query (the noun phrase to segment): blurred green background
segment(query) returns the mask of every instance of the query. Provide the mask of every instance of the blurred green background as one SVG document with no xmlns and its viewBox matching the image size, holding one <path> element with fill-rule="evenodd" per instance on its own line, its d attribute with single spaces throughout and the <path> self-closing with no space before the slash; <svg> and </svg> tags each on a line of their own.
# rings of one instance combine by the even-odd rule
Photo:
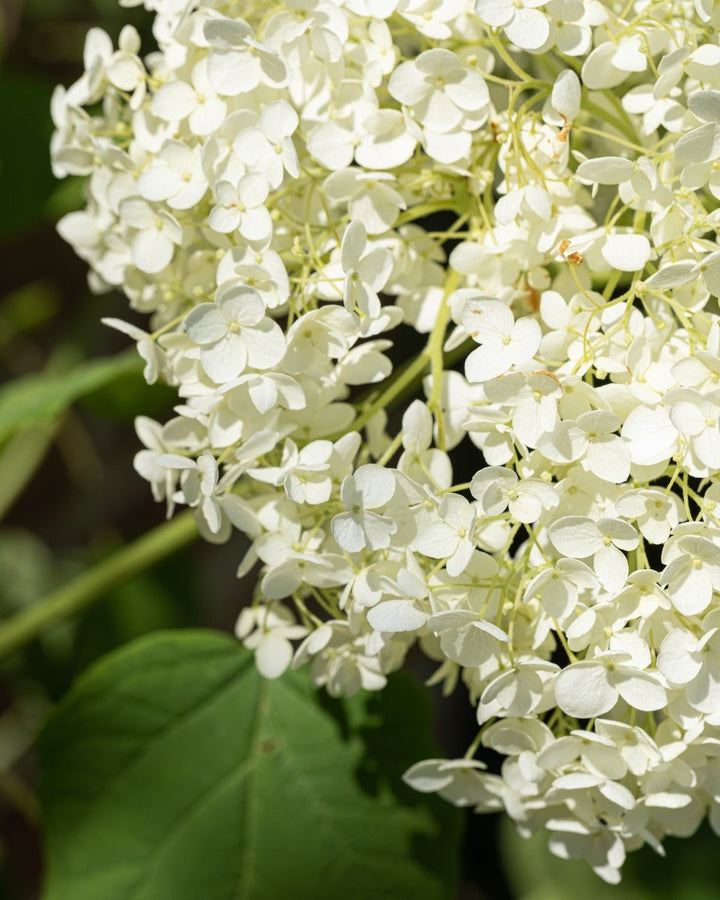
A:
<svg viewBox="0 0 720 900">
<path fill-rule="evenodd" d="M 50 172 L 48 149 L 52 126 L 48 107 L 55 84 L 69 84 L 81 74 L 83 42 L 88 28 L 100 24 L 115 40 L 123 24 L 133 21 L 150 47 L 150 16 L 142 9 L 122 9 L 110 0 L 0 0 L 0 381 L 4 386 L 31 373 L 50 370 L 59 380 L 83 359 L 115 355 L 128 349 L 128 339 L 99 323 L 102 315 L 139 322 L 121 295 L 93 296 L 87 288 L 86 267 L 54 231 L 57 218 L 82 204 L 82 183 L 78 178 L 57 183 Z M 43 425 L 0 436 L 0 618 L 11 615 L 164 520 L 164 509 L 152 501 L 148 487 L 132 470 L 132 456 L 139 448 L 132 422 L 137 414 L 166 419 L 172 406 L 173 393 L 162 386 L 148 388 L 136 372 L 82 398 L 72 410 Z M 0 898 L 27 900 L 41 895 L 41 838 L 34 795 L 35 769 L 31 743 L 51 707 L 90 661 L 150 630 L 198 625 L 231 630 L 247 589 L 233 578 L 242 546 L 208 547 L 199 542 L 119 589 L 77 618 L 49 629 L 36 643 L 2 663 L 0 670 Z"/>
<path fill-rule="evenodd" d="M 0 0 L 0 378 L 5 384 L 45 369 L 60 379 L 83 359 L 116 354 L 127 348 L 127 338 L 99 324 L 101 315 L 135 320 L 122 295 L 92 296 L 87 287 L 85 266 L 54 232 L 58 217 L 81 204 L 82 186 L 76 178 L 56 184 L 49 168 L 50 98 L 54 84 L 71 82 L 80 75 L 84 35 L 89 27 L 100 24 L 115 40 L 123 24 L 132 21 L 144 37 L 144 48 L 150 48 L 150 16 L 141 9 L 122 9 L 109 0 Z M 164 510 L 151 500 L 149 488 L 132 470 L 131 460 L 138 447 L 131 421 L 137 414 L 165 418 L 172 406 L 172 393 L 162 387 L 148 388 L 136 373 L 84 397 L 73 409 L 47 423 L 0 436 L 0 617 L 6 617 L 37 601 L 59 584 L 162 521 Z M 249 589 L 233 579 L 242 551 L 239 537 L 223 547 L 196 544 L 119 589 L 79 617 L 48 630 L 41 639 L 3 663 L 0 673 L 0 898 L 27 900 L 40 896 L 42 862 L 40 829 L 34 793 L 35 771 L 32 744 L 39 725 L 79 672 L 99 656 L 149 630 L 196 625 L 230 630 Z M 663 861 L 648 851 L 631 857 L 622 887 L 605 887 L 583 863 L 564 864 L 548 856 L 541 837 L 524 843 L 500 817 L 467 816 L 462 900 L 605 900 L 645 900 L 656 897 L 703 900 L 720 896 L 720 861 L 717 838 L 706 828 L 692 841 L 669 841 L 669 860 Z M 437 705 L 437 738 L 447 755 L 462 754 L 473 733 L 473 715 L 465 697 L 459 693 Z"/>
</svg>

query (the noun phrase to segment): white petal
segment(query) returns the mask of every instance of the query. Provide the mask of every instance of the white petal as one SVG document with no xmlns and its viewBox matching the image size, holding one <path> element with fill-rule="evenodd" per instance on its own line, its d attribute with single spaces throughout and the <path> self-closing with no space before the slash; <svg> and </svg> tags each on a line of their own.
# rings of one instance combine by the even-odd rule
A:
<svg viewBox="0 0 720 900">
<path fill-rule="evenodd" d="M 403 774 L 403 781 L 419 792 L 434 793 L 451 784 L 452 780 L 452 772 L 442 771 L 441 767 L 445 764 L 446 760 L 424 760 L 415 764 Z"/>
<path fill-rule="evenodd" d="M 611 538 L 613 544 L 623 550 L 633 550 L 638 546 L 639 540 L 637 533 L 632 525 L 620 519 L 601 517 L 597 522 L 598 529 L 602 535 Z"/>
<path fill-rule="evenodd" d="M 227 105 L 217 97 L 213 96 L 207 96 L 202 104 L 198 105 L 191 113 L 188 120 L 188 123 L 193 133 L 199 136 L 204 136 L 209 135 L 220 127 L 227 114 Z"/>
<path fill-rule="evenodd" d="M 249 364 L 255 368 L 264 369 L 269 369 L 277 365 L 285 355 L 286 347 L 284 333 L 278 324 L 266 317 L 258 325 L 242 330 L 242 339 L 247 351 Z"/>
<path fill-rule="evenodd" d="M 670 419 L 675 427 L 684 435 L 694 436 L 700 434 L 706 427 L 705 416 L 697 404 L 685 401 L 681 401 L 672 405 L 670 412 Z"/>
<path fill-rule="evenodd" d="M 619 694 L 630 706 L 643 711 L 652 711 L 660 709 L 667 704 L 667 693 L 658 680 L 643 672 L 633 672 L 624 669 L 617 672 L 614 679 Z"/>
<path fill-rule="evenodd" d="M 353 135 L 346 130 L 331 122 L 319 126 L 313 129 L 307 141 L 307 148 L 311 155 L 324 167 L 331 170 L 344 169 L 352 163 L 354 152 Z"/>
<path fill-rule="evenodd" d="M 629 571 L 629 566 L 626 556 L 613 545 L 607 546 L 602 545 L 593 558 L 593 566 L 602 586 L 609 591 L 619 591 L 624 585 L 627 579 Z"/>
<path fill-rule="evenodd" d="M 620 157 L 595 157 L 584 161 L 579 165 L 576 173 L 579 178 L 599 184 L 611 185 L 618 184 L 629 179 L 634 170 L 634 163 L 630 160 Z"/>
<path fill-rule="evenodd" d="M 514 17 L 505 29 L 507 37 L 520 48 L 528 50 L 534 50 L 540 48 L 548 39 L 550 32 L 550 25 L 546 15 L 536 9 L 516 8 Z"/>
<path fill-rule="evenodd" d="M 206 344 L 213 343 L 221 339 L 228 332 L 228 324 L 215 303 L 203 303 L 193 309 L 184 320 L 187 332 L 193 342 L 199 344 Z"/>
<path fill-rule="evenodd" d="M 394 521 L 388 517 L 380 515 L 370 512 L 366 512 L 363 517 L 363 527 L 366 538 L 368 549 L 373 550 L 382 549 L 388 547 L 390 543 L 391 537 L 397 530 L 397 526 Z"/>
<path fill-rule="evenodd" d="M 630 453 L 625 443 L 618 437 L 613 437 L 608 440 L 591 442 L 585 454 L 585 461 L 589 470 L 599 478 L 612 483 L 619 484 L 626 481 L 629 475 L 631 462 Z"/>
<path fill-rule="evenodd" d="M 504 0 L 476 0 L 475 5 L 475 12 L 482 21 L 489 25 L 496 27 L 506 25 L 511 18 L 514 11 L 513 4 Z"/>
<path fill-rule="evenodd" d="M 405 105 L 412 106 L 422 101 L 427 94 L 432 90 L 425 77 L 417 67 L 416 62 L 411 61 L 400 64 L 393 72 L 388 83 L 388 89 L 390 93 L 396 100 Z"/>
<path fill-rule="evenodd" d="M 169 264 L 172 258 L 174 250 L 174 244 L 163 233 L 155 229 L 148 229 L 137 234 L 133 240 L 132 247 L 132 256 L 134 264 L 142 271 L 149 274 L 153 274 L 159 272 Z"/>
<path fill-rule="evenodd" d="M 579 114 L 581 106 L 581 84 L 575 72 L 567 68 L 558 75 L 553 86 L 551 97 L 551 103 L 554 109 L 568 121 L 572 121 Z"/>
<path fill-rule="evenodd" d="M 197 105 L 197 98 L 195 92 L 187 83 L 180 81 L 175 81 L 160 86 L 153 97 L 151 105 L 152 112 L 160 118 L 166 121 L 178 121 L 189 115 Z"/>
<path fill-rule="evenodd" d="M 238 227 L 241 217 L 237 207 L 230 207 L 216 206 L 211 211 L 209 216 L 208 223 L 213 230 L 222 233 L 228 233 L 232 232 Z"/>
<path fill-rule="evenodd" d="M 688 97 L 688 107 L 700 120 L 707 122 L 720 122 L 720 92 L 711 90 L 702 90 L 695 93 Z"/>
<path fill-rule="evenodd" d="M 567 714 L 583 719 L 595 717 L 609 711 L 617 703 L 618 692 L 609 682 L 607 671 L 602 663 L 588 661 L 570 665 L 558 674 L 555 684 L 555 694 L 558 706 Z"/>
<path fill-rule="evenodd" d="M 261 114 L 260 125 L 270 142 L 274 144 L 279 143 L 294 132 L 298 125 L 298 117 L 296 112 L 290 104 L 283 100 L 279 100 L 266 106 Z"/>
<path fill-rule="evenodd" d="M 521 365 L 530 360 L 536 353 L 540 345 L 542 335 L 539 323 L 535 320 L 525 316 L 515 322 L 512 332 L 511 340 L 508 349 L 513 365 Z"/>
<path fill-rule="evenodd" d="M 375 509 L 384 505 L 392 498 L 396 485 L 395 478 L 391 471 L 381 466 L 373 464 L 368 464 L 359 467 L 355 473 L 356 482 L 362 494 L 362 504 L 365 509 Z"/>
<path fill-rule="evenodd" d="M 463 309 L 462 324 L 469 336 L 481 344 L 493 339 L 499 342 L 512 334 L 514 324 L 514 317 L 512 312 L 506 304 L 499 300 L 492 298 L 480 298 L 476 300 L 469 300 Z"/>
<path fill-rule="evenodd" d="M 675 155 L 678 162 L 682 164 L 712 162 L 720 156 L 720 127 L 714 123 L 709 123 L 683 135 L 677 142 L 675 146 Z"/>
<path fill-rule="evenodd" d="M 434 559 L 441 559 L 452 554 L 456 547 L 458 542 L 457 532 L 441 520 L 427 524 L 423 522 L 418 534 L 412 543 L 412 547 L 419 552 Z"/>
<path fill-rule="evenodd" d="M 367 240 L 365 228 L 360 221 L 352 221 L 347 227 L 343 237 L 341 249 L 341 263 L 344 271 L 348 272 L 352 270 L 361 258 L 367 244 Z"/>
<path fill-rule="evenodd" d="M 177 192 L 182 183 L 177 172 L 160 162 L 141 173 L 137 181 L 139 193 L 147 200 L 156 201 L 166 200 Z"/>
<path fill-rule="evenodd" d="M 249 241 L 264 241 L 272 235 L 273 227 L 272 220 L 269 212 L 263 205 L 255 208 L 247 210 L 240 215 L 240 220 L 237 227 L 241 234 Z"/>
<path fill-rule="evenodd" d="M 583 65 L 581 75 L 583 84 L 590 89 L 601 89 L 614 87 L 622 83 L 626 78 L 628 73 L 613 66 L 611 61 L 616 52 L 616 44 L 608 40 L 594 49 L 586 59 Z"/>
<path fill-rule="evenodd" d="M 340 547 L 350 553 L 357 552 L 363 549 L 366 543 L 364 532 L 358 521 L 358 517 L 349 513 L 344 513 L 335 516 L 332 520 L 331 527 L 333 537 Z"/>
<path fill-rule="evenodd" d="M 248 207 L 257 207 L 264 203 L 268 195 L 268 182 L 264 175 L 256 173 L 252 173 L 240 178 L 237 189 L 238 197 L 241 203 Z"/>
<path fill-rule="evenodd" d="M 229 333 L 215 344 L 203 346 L 200 351 L 200 362 L 207 375 L 217 384 L 223 384 L 238 376 L 244 371 L 247 361 L 247 354 L 242 340 L 235 334 Z"/>
<path fill-rule="evenodd" d="M 712 599 L 713 591 L 712 581 L 708 574 L 701 569 L 687 568 L 685 578 L 672 581 L 668 586 L 668 593 L 674 607 L 684 615 L 692 616 L 701 613 L 709 606 Z M 670 570 L 672 563 L 664 570 L 663 579 Z"/>
<path fill-rule="evenodd" d="M 381 602 L 369 610 L 367 617 L 368 622 L 374 630 L 394 633 L 399 632 L 414 631 L 423 626 L 428 617 L 414 605 L 413 600 L 399 599 Z"/>
<path fill-rule="evenodd" d="M 293 651 L 292 645 L 285 639 L 276 635 L 269 634 L 262 639 L 256 650 L 255 659 L 258 670 L 265 678 L 272 679 L 276 678 L 283 674 L 289 666 L 292 659 Z"/>
<path fill-rule="evenodd" d="M 470 383 L 480 383 L 504 374 L 510 369 L 511 364 L 505 345 L 487 343 L 472 351 L 465 360 L 465 376 Z"/>
<path fill-rule="evenodd" d="M 626 810 L 630 810 L 634 808 L 636 804 L 636 800 L 634 795 L 628 788 L 623 785 L 613 781 L 605 781 L 599 787 L 599 792 L 612 803 Z"/>
<path fill-rule="evenodd" d="M 602 537 L 595 523 L 588 518 L 577 516 L 561 517 L 549 527 L 549 537 L 556 549 L 564 556 L 581 559 L 593 555 L 602 545 Z"/>
<path fill-rule="evenodd" d="M 693 634 L 682 629 L 675 629 L 666 636 L 661 645 L 657 661 L 657 667 L 664 677 L 674 685 L 683 685 L 689 683 L 697 674 L 702 666 L 701 660 L 693 656 L 698 647 L 698 640 Z"/>
<path fill-rule="evenodd" d="M 463 110 L 477 112 L 489 104 L 489 96 L 487 87 L 481 76 L 473 70 L 466 70 L 458 81 L 446 81 L 445 92 L 456 105 Z"/>
<path fill-rule="evenodd" d="M 638 406 L 629 414 L 622 428 L 622 437 L 629 445 L 632 462 L 638 465 L 646 466 L 668 461 L 675 453 L 679 436 L 670 419 L 668 411 L 662 407 L 651 408 L 644 406 Z"/>
<path fill-rule="evenodd" d="M 621 271 L 639 271 L 644 267 L 650 257 L 651 251 L 650 243 L 646 235 L 625 233 L 627 234 L 609 234 L 601 249 L 601 253 L 605 259 L 612 267 Z"/>
<path fill-rule="evenodd" d="M 665 290 L 669 288 L 676 287 L 690 282 L 695 276 L 696 265 L 691 259 L 664 266 L 648 278 L 644 283 L 655 290 Z"/>
<path fill-rule="evenodd" d="M 403 434 L 403 446 L 407 449 L 419 454 L 429 448 L 432 442 L 432 416 L 423 402 L 415 399 L 410 405 L 403 416 L 402 422 Z"/>
<path fill-rule="evenodd" d="M 486 623 L 477 621 L 464 628 L 442 633 L 441 638 L 441 646 L 445 653 L 453 660 L 463 666 L 478 666 L 497 656 L 499 652 L 499 644 L 493 635 L 484 627 Z"/>
</svg>

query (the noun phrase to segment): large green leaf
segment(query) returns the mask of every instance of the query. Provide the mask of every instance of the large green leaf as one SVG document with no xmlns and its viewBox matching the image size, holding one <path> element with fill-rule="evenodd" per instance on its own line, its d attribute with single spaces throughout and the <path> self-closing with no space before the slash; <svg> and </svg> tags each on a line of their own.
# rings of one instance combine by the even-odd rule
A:
<svg viewBox="0 0 720 900">
<path fill-rule="evenodd" d="M 454 895 L 459 833 L 455 809 L 408 791 L 397 774 L 414 760 L 433 753 L 423 692 L 416 684 L 393 679 L 382 696 L 346 705 L 319 699 L 303 673 L 291 673 L 272 683 L 259 678 L 249 655 L 228 636 L 212 632 L 186 631 L 155 634 L 115 652 L 87 671 L 62 704 L 39 740 L 41 791 L 47 842 L 46 900 L 272 900 L 276 898 L 364 900 L 446 900 Z"/>
<path fill-rule="evenodd" d="M 141 372 L 141 362 L 133 349 L 115 356 L 93 359 L 78 365 L 68 371 L 49 371 L 25 376 L 8 384 L 0 390 L 0 443 L 17 430 L 39 424 L 50 422 L 58 415 L 66 410 L 76 399 L 97 389 L 128 372 Z"/>
</svg>

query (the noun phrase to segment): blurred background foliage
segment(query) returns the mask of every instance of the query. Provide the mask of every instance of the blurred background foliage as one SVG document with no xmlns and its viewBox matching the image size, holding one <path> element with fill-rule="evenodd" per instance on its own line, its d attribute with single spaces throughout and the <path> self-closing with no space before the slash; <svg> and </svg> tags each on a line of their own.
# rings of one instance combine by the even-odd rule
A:
<svg viewBox="0 0 720 900">
<path fill-rule="evenodd" d="M 6 386 L 34 372 L 47 371 L 60 382 L 71 377 L 81 360 L 125 351 L 127 338 L 100 325 L 100 315 L 134 320 L 122 295 L 92 296 L 87 289 L 85 266 L 55 234 L 56 219 L 82 203 L 82 185 L 77 178 L 56 184 L 49 168 L 50 98 L 55 83 L 69 83 L 79 76 L 85 32 L 99 24 L 115 39 L 124 23 L 133 22 L 150 48 L 149 16 L 141 9 L 122 9 L 112 0 L 0 0 L 0 378 Z M 170 390 L 144 385 L 138 369 L 85 394 L 69 411 L 52 413 L 16 428 L 4 428 L 0 414 L 0 618 L 12 615 L 163 520 L 163 512 L 130 464 L 138 447 L 131 421 L 138 414 L 164 418 L 173 404 Z M 34 643 L 4 662 L 0 671 L 0 900 L 33 900 L 40 895 L 42 864 L 40 831 L 35 795 L 34 735 L 50 709 L 82 670 L 98 657 L 136 637 L 156 629 L 201 626 L 230 630 L 250 588 L 233 578 L 242 550 L 237 539 L 222 547 L 196 544 L 114 591 L 77 618 L 52 627 Z M 562 863 L 548 855 L 541 837 L 522 842 L 500 817 L 468 816 L 464 847 L 463 900 L 606 900 L 648 900 L 653 897 L 704 900 L 720 893 L 720 861 L 716 839 L 707 828 L 691 841 L 673 841 L 666 862 L 647 851 L 632 856 L 620 888 L 605 887 L 583 863 Z M 436 737 L 446 756 L 461 755 L 473 736 L 473 715 L 460 691 L 437 705 Z"/>
<path fill-rule="evenodd" d="M 70 83 L 80 75 L 85 34 L 92 25 L 102 25 L 115 40 L 123 24 L 133 21 L 150 47 L 150 17 L 141 9 L 123 9 L 111 0 L 0 0 L 0 383 L 0 618 L 13 615 L 163 520 L 164 512 L 131 467 L 138 444 L 131 422 L 138 413 L 161 419 L 171 410 L 172 392 L 161 386 L 147 387 L 134 364 L 125 374 L 82 396 L 69 412 L 49 409 L 22 428 L 7 427 L 8 387 L 31 373 L 46 372 L 66 387 L 79 372 L 80 361 L 127 352 L 128 340 L 98 322 L 103 314 L 137 322 L 122 295 L 92 296 L 87 288 L 86 267 L 55 233 L 57 218 L 82 204 L 82 180 L 54 181 L 47 152 L 52 129 L 48 106 L 56 83 Z M 4 660 L 0 672 L 0 899 L 27 900 L 40 896 L 42 857 L 34 788 L 37 771 L 31 745 L 41 723 L 78 674 L 98 657 L 136 637 L 156 629 L 201 626 L 231 629 L 246 590 L 233 579 L 240 546 L 208 547 L 198 543 L 149 572 L 118 588 L 77 618 L 52 627 L 24 651 Z"/>
</svg>

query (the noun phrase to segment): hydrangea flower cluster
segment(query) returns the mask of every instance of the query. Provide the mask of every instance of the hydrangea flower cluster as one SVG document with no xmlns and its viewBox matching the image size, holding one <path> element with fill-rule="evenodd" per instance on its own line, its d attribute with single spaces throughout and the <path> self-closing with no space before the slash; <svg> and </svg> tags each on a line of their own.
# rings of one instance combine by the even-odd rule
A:
<svg viewBox="0 0 720 900">
<path fill-rule="evenodd" d="M 160 377 L 178 389 L 176 415 L 163 425 L 140 417 L 136 468 L 167 507 L 190 506 L 205 537 L 219 543 L 240 529 L 251 543 L 237 574 L 261 565 L 254 604 L 241 614 L 236 631 L 268 678 L 308 662 L 315 683 L 336 696 L 380 688 L 414 645 L 438 665 L 432 680 L 450 693 L 461 678 L 477 711 L 478 736 L 463 759 L 421 761 L 405 775 L 410 784 L 481 812 L 506 809 L 524 835 L 545 828 L 554 854 L 585 858 L 603 879 L 616 883 L 627 851 L 693 833 L 705 816 L 720 834 L 720 219 L 720 11 L 710 0 L 246 0 L 148 0 L 159 50 L 142 59 L 137 32 L 125 27 L 116 48 L 98 28 L 88 33 L 83 77 L 53 97 L 55 173 L 88 176 L 86 209 L 63 218 L 59 231 L 90 264 L 93 289 L 122 288 L 134 308 L 150 316 L 149 331 L 111 319 L 138 344 L 148 382 Z M 503 758 L 494 772 L 475 757 L 482 745 Z"/>
</svg>

